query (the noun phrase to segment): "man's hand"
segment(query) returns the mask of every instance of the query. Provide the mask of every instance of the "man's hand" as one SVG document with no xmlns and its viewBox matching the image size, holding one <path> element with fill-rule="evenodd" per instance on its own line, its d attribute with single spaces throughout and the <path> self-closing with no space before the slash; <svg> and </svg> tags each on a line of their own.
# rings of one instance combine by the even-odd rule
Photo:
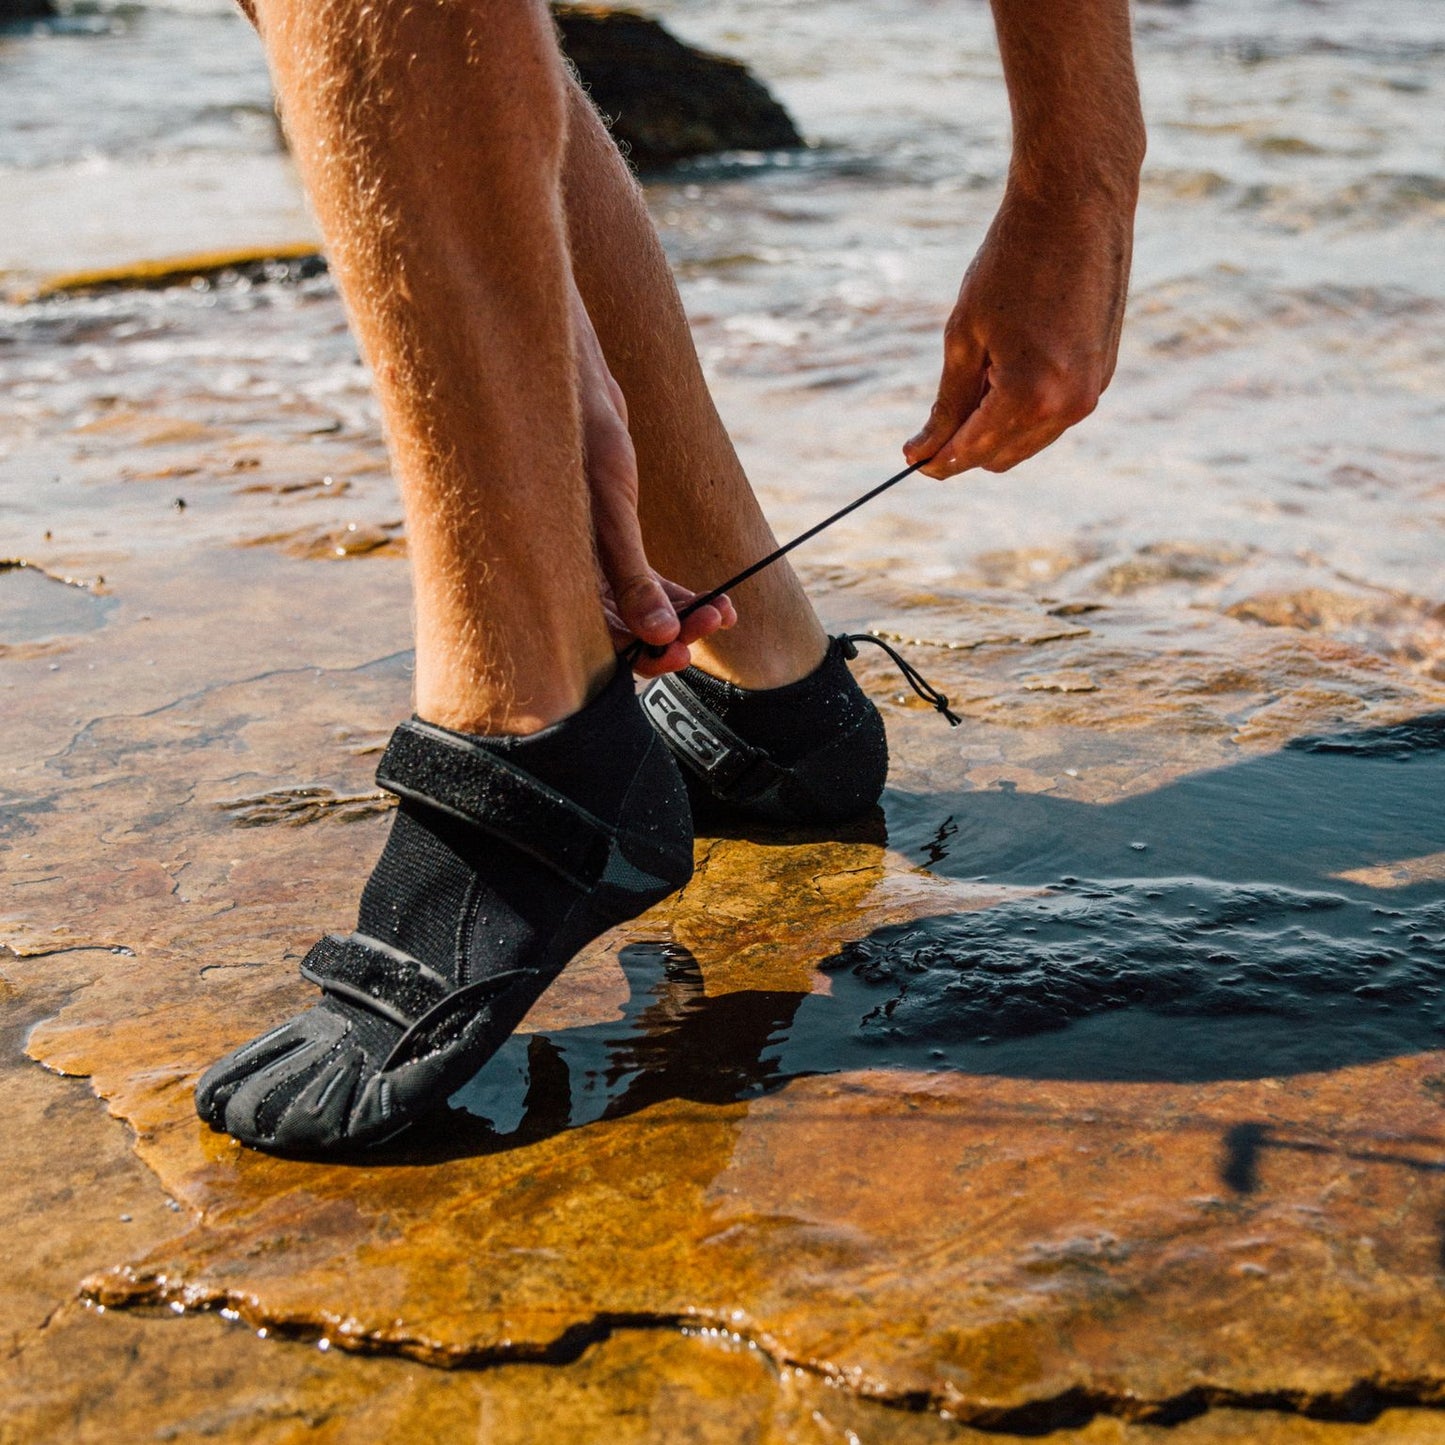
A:
<svg viewBox="0 0 1445 1445">
<path fill-rule="evenodd" d="M 659 575 L 647 562 L 638 517 L 638 473 L 635 452 L 628 430 L 625 398 L 609 369 L 582 299 L 574 284 L 571 305 L 577 364 L 585 467 L 591 495 L 593 527 L 602 575 L 603 606 L 615 645 L 621 650 L 635 639 L 665 650 L 656 658 L 645 653 L 633 666 L 641 676 L 655 676 L 685 668 L 690 660 L 688 645 L 736 622 L 736 613 L 726 596 L 678 621 L 678 611 L 697 595 Z"/>
<path fill-rule="evenodd" d="M 967 272 L 944 334 L 945 361 L 937 397 L 925 427 L 904 446 L 909 463 L 932 457 L 923 474 L 942 479 L 975 467 L 1002 473 L 1041 450 L 1092 411 L 1114 372 L 1126 297 L 1131 250 L 1132 208 L 1065 201 L 1058 203 L 1007 196 L 979 252 Z"/>
<path fill-rule="evenodd" d="M 1114 372 L 1128 283 L 1134 215 L 1144 138 L 1132 65 L 1127 0 L 992 0 L 1014 120 L 1014 156 L 1002 206 L 964 279 L 944 336 L 944 366 L 936 401 L 924 427 L 903 449 L 910 464 L 932 457 L 922 472 L 941 479 L 975 467 L 1001 473 L 1036 453 L 1093 410 Z"/>
</svg>

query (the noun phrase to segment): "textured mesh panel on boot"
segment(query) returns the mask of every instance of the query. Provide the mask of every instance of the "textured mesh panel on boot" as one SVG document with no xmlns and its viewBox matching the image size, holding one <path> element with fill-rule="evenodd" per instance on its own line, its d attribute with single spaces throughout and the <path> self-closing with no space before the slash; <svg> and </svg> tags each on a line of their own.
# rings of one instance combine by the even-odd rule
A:
<svg viewBox="0 0 1445 1445">
<path fill-rule="evenodd" d="M 386 847 L 363 893 L 358 920 L 360 930 L 409 953 L 456 981 L 459 933 L 475 875 L 459 854 L 469 835 L 475 847 L 475 835 L 441 815 L 405 802 L 397 810 Z"/>
</svg>

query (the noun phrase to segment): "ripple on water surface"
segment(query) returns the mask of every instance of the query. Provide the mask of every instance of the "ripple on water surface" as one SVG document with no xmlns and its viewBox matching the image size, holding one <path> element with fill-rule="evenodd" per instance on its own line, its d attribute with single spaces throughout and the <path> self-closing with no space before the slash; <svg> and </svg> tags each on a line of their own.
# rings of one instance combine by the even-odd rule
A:
<svg viewBox="0 0 1445 1445">
<path fill-rule="evenodd" d="M 1038 890 L 988 909 L 902 924 L 850 945 L 830 964 L 861 1008 L 853 1039 L 884 1055 L 930 1045 L 959 1067 L 1036 1076 L 1175 1080 L 1262 1076 L 1323 1069 L 1445 1045 L 1445 716 L 1429 715 L 1387 728 L 1299 740 L 1281 751 L 1179 779 L 1150 792 L 1102 805 L 1001 790 L 901 803 L 891 829 L 894 843 L 936 871 Z"/>
<path fill-rule="evenodd" d="M 1445 1045 L 1445 900 L 1396 909 L 1336 894 L 1188 880 L 1062 882 L 1044 894 L 962 914 L 916 920 L 851 944 L 824 966 L 836 975 L 830 1007 L 849 1020 L 850 1062 L 946 1066 L 1035 1077 L 1172 1080 L 1250 1077 L 1323 1069 Z M 821 1062 L 823 1039 L 800 1028 L 788 1053 L 799 1072 Z"/>
</svg>

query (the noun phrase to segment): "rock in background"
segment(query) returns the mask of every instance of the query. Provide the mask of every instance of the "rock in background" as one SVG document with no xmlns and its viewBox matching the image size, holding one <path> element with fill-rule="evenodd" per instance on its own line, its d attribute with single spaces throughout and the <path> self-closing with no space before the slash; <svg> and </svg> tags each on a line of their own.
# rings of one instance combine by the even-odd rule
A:
<svg viewBox="0 0 1445 1445">
<path fill-rule="evenodd" d="M 51 0 L 0 0 L 0 25 L 15 22 L 42 19 L 53 17 L 57 12 Z"/>
<path fill-rule="evenodd" d="M 769 150 L 801 146 L 802 138 L 785 109 L 741 63 L 687 46 L 668 33 L 661 24 L 634 11 L 591 5 L 555 4 L 552 8 L 564 49 L 594 101 L 610 122 L 613 133 L 638 169 L 652 169 L 692 157 L 731 150 Z"/>
<path fill-rule="evenodd" d="M 656 170 L 692 157 L 731 151 L 766 151 L 802 146 L 803 138 L 786 110 L 741 62 L 683 44 L 656 21 L 635 11 L 580 4 L 555 4 L 551 6 L 563 50 L 633 167 L 641 171 Z M 49 0 L 0 0 L 0 17 L 5 5 L 46 4 Z M 278 115 L 278 133 L 283 147 L 288 144 Z"/>
</svg>

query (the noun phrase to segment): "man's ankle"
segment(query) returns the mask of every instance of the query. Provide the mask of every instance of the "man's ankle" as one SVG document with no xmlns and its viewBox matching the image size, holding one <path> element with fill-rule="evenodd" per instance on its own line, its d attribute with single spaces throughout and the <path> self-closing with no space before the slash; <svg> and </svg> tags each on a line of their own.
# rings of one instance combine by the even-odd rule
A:
<svg viewBox="0 0 1445 1445">
<path fill-rule="evenodd" d="M 418 669 L 415 713 L 423 720 L 452 731 L 483 737 L 524 737 L 538 733 L 578 713 L 601 695 L 616 674 L 617 658 L 609 653 L 606 659 L 586 669 L 531 680 L 530 686 L 494 687 L 456 687 L 454 678 L 429 679 Z"/>
<path fill-rule="evenodd" d="M 762 690 L 785 686 L 813 673 L 823 661 L 828 645 L 827 635 L 815 618 L 811 617 L 787 631 L 762 627 L 749 630 L 743 621 L 734 629 L 719 633 L 692 647 L 693 664 L 712 676 L 749 690 Z"/>
</svg>

